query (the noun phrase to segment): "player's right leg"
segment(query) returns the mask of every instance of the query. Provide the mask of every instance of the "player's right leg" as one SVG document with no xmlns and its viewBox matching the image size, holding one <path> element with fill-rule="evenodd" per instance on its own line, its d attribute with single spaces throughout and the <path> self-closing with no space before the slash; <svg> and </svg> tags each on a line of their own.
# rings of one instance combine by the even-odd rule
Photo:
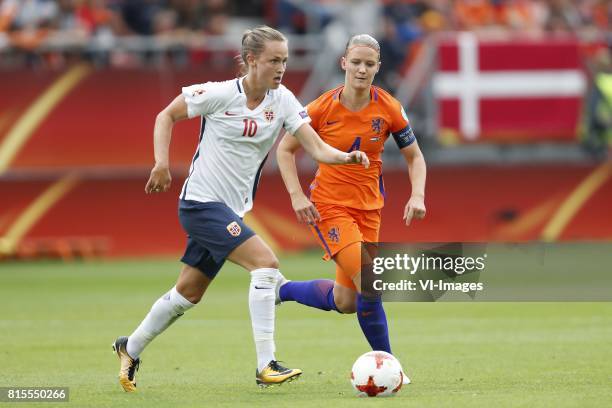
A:
<svg viewBox="0 0 612 408">
<path fill-rule="evenodd" d="M 182 270 L 175 286 L 162 296 L 154 303 L 149 312 L 141 323 L 129 337 L 118 337 L 113 344 L 113 349 L 120 360 L 119 383 L 126 392 L 132 392 L 136 390 L 136 381 L 135 376 L 140 363 L 140 355 L 147 345 L 187 311 L 200 301 L 211 280 L 199 270 L 186 264 Z"/>
<path fill-rule="evenodd" d="M 350 279 L 343 283 L 337 280 L 322 279 L 303 281 L 291 281 L 281 278 L 277 290 L 277 304 L 287 301 L 294 301 L 304 305 L 327 311 L 334 310 L 340 313 L 353 313 L 355 308 L 350 303 L 351 294 L 347 292 L 354 288 Z M 318 204 L 317 208 L 321 216 L 320 222 L 312 226 L 311 230 L 315 238 L 325 252 L 324 260 L 335 259 L 336 254 L 344 248 L 354 243 L 362 242 L 362 235 L 353 217 L 343 206 Z"/>
<path fill-rule="evenodd" d="M 206 236 L 202 236 L 202 231 L 208 231 L 212 229 L 207 222 L 211 219 L 216 220 L 216 213 L 211 214 L 210 206 L 182 203 L 180 206 L 179 217 L 182 225 L 189 236 L 185 252 L 181 260 L 185 265 L 180 272 L 176 285 L 154 303 L 150 311 L 142 322 L 129 337 L 119 337 L 113 344 L 113 348 L 120 360 L 119 381 L 126 393 L 136 391 L 136 382 L 135 377 L 140 361 L 140 355 L 146 346 L 189 309 L 199 302 L 209 285 L 221 268 L 224 262 L 223 258 L 215 257 L 206 246 Z"/>
<path fill-rule="evenodd" d="M 334 284 L 333 293 L 334 301 L 337 306 L 338 311 L 344 314 L 352 314 L 356 312 L 357 291 L 355 286 L 349 275 L 343 270 L 340 265 L 336 264 L 336 279 Z"/>
</svg>

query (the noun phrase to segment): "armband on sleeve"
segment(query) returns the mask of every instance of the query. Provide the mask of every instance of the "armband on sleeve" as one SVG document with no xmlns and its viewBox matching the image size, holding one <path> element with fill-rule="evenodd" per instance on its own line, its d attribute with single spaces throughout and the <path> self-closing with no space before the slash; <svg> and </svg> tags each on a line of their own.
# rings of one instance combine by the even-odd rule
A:
<svg viewBox="0 0 612 408">
<path fill-rule="evenodd" d="M 414 133 L 409 124 L 406 127 L 396 132 L 391 133 L 399 149 L 401 149 L 410 145 L 416 140 Z"/>
</svg>

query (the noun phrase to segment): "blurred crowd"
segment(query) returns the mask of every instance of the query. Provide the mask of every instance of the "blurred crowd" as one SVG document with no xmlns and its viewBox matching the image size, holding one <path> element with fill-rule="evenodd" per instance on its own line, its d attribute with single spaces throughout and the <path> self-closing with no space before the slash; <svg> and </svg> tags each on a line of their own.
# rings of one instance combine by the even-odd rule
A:
<svg viewBox="0 0 612 408">
<path fill-rule="evenodd" d="M 382 0 L 377 2 L 386 32 L 394 31 L 405 40 L 409 41 L 432 31 L 449 30 L 466 30 L 491 33 L 497 31 L 528 31 L 532 33 L 581 32 L 589 30 L 606 31 L 610 29 L 610 19 L 612 15 L 612 2 L 605 0 Z M 279 14 L 278 25 L 297 32 L 312 30 L 305 22 L 309 20 L 308 14 L 319 13 L 318 21 L 323 24 L 333 19 L 334 13 L 330 12 L 338 2 L 345 6 L 360 1 L 316 1 L 317 7 L 309 7 L 310 11 L 299 6 L 305 2 L 292 0 L 276 1 Z"/>
<path fill-rule="evenodd" d="M 411 44 L 432 32 L 450 30 L 471 30 L 489 35 L 517 31 L 534 35 L 564 33 L 575 33 L 582 36 L 606 36 L 611 26 L 612 2 L 607 0 L 382 0 L 322 0 L 314 1 L 292 0 L 5 0 L 0 0 L 0 51 L 13 50 L 29 53 L 43 50 L 79 48 L 82 52 L 85 44 L 112 45 L 116 38 L 144 36 L 160 43 L 170 40 L 178 40 L 185 44 L 201 44 L 203 38 L 225 35 L 235 19 L 246 19 L 250 22 L 266 23 L 292 34 L 317 33 L 351 10 L 359 10 L 359 5 L 368 3 L 368 9 L 363 11 L 375 26 L 365 30 L 376 34 L 384 41 L 385 61 L 402 60 Z"/>
<path fill-rule="evenodd" d="M 63 33 L 81 38 L 91 38 L 107 32 L 115 36 L 137 35 L 150 36 L 161 36 L 171 33 L 183 33 L 222 34 L 228 15 L 229 5 L 227 0 L 0 0 L 0 31 L 6 34 L 11 45 L 28 50 L 39 46 L 45 38 L 52 34 Z"/>
<path fill-rule="evenodd" d="M 0 0 L 0 51 L 17 51 L 20 65 L 25 55 L 26 62 L 51 65 L 63 64 L 67 58 L 96 58 L 112 65 L 124 65 L 130 62 L 122 57 L 126 54 L 113 49 L 118 38 L 139 38 L 149 40 L 136 42 L 136 48 L 148 43 L 148 49 L 155 48 L 155 43 L 170 39 L 186 44 L 207 36 L 218 36 L 224 34 L 227 21 L 232 10 L 231 6 L 243 6 L 238 2 L 230 3 L 226 0 Z M 257 13 L 257 9 L 244 3 L 243 11 Z"/>
</svg>

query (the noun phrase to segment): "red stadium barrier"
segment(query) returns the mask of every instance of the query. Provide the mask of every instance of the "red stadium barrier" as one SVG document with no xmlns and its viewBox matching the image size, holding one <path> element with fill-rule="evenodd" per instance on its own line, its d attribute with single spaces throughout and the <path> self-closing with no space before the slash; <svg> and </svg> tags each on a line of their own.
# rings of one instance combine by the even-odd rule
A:
<svg viewBox="0 0 612 408">
<path fill-rule="evenodd" d="M 91 71 L 66 95 L 56 103 L 40 125 L 35 128 L 11 163 L 10 169 L 61 167 L 134 167 L 149 166 L 153 160 L 152 133 L 155 115 L 182 91 L 180 87 L 200 82 L 228 79 L 228 72 L 190 68 L 183 71 L 135 70 L 114 70 Z M 0 82 L 2 89 L 0 96 L 0 141 L 19 119 L 24 117 L 32 106 L 41 99 L 42 94 L 60 81 L 65 73 L 37 73 L 29 71 L 0 72 Z M 178 123 L 174 135 L 171 154 L 174 164 L 190 164 L 197 142 L 199 120 L 193 120 Z M 284 84 L 291 89 L 301 89 L 306 73 L 292 72 L 285 75 Z"/>
<path fill-rule="evenodd" d="M 586 79 L 577 40 L 573 39 L 542 39 L 538 40 L 519 38 L 500 40 L 482 40 L 472 33 L 466 32 L 440 41 L 438 46 L 439 56 L 438 72 L 434 77 L 434 90 L 437 96 L 441 134 L 453 134 L 466 142 L 479 141 L 575 141 L 581 112 L 582 99 L 586 89 Z"/>
<path fill-rule="evenodd" d="M 603 181 L 570 212 L 569 222 L 561 225 L 560 232 L 551 238 L 562 240 L 612 240 L 612 225 L 609 221 L 609 204 L 612 200 L 612 164 L 598 167 L 545 166 L 541 167 L 433 168 L 429 170 L 426 202 L 428 213 L 425 220 L 414 222 L 409 228 L 403 225 L 402 214 L 410 189 L 406 172 L 393 172 L 385 175 L 387 197 L 381 232 L 381 241 L 417 242 L 464 241 L 482 242 L 493 241 L 519 242 L 546 238 L 545 232 L 561 211 L 566 211 L 577 189 L 589 182 L 589 176 L 604 169 Z M 176 255 L 182 251 L 185 237 L 178 221 L 177 204 L 182 178 L 175 173 L 175 181 L 169 194 L 144 195 L 145 174 L 141 178 L 119 179 L 96 179 L 79 181 L 45 212 L 21 241 L 27 246 L 72 248 L 77 256 L 106 254 L 111 256 L 162 255 Z M 247 220 L 266 240 L 279 249 L 296 250 L 317 246 L 306 226 L 297 223 L 279 174 L 267 174 L 263 178 L 258 191 L 254 210 Z M 25 212 L 27 207 L 57 180 L 46 182 L 0 181 L 0 188 L 7 200 L 0 200 L 0 236 L 4 235 Z M 301 178 L 307 184 L 309 177 L 305 176 Z"/>
</svg>

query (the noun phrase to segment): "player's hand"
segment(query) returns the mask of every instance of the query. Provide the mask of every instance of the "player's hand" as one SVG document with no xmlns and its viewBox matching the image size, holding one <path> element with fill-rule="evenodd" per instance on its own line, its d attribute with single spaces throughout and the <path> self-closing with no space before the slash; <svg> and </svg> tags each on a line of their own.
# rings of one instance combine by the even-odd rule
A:
<svg viewBox="0 0 612 408">
<path fill-rule="evenodd" d="M 405 207 L 403 219 L 405 220 L 406 226 L 409 226 L 413 218 L 416 219 L 423 219 L 426 214 L 426 209 L 424 203 L 424 198 L 419 196 L 412 196 L 409 200 Z"/>
<path fill-rule="evenodd" d="M 365 168 L 368 168 L 370 164 L 369 160 L 367 156 L 364 152 L 357 150 L 348 153 L 348 155 L 346 159 L 346 163 L 349 164 L 357 164 L 361 163 Z"/>
<path fill-rule="evenodd" d="M 321 219 L 320 215 L 317 210 L 313 203 L 302 193 L 291 197 L 292 202 L 292 206 L 296 214 L 297 218 L 300 223 L 304 223 L 308 224 L 313 225 Z"/>
<path fill-rule="evenodd" d="M 146 184 L 145 189 L 145 193 L 149 194 L 152 193 L 159 193 L 168 191 L 171 185 L 172 178 L 168 166 L 160 166 L 156 165 L 151 171 L 150 177 Z"/>
</svg>

